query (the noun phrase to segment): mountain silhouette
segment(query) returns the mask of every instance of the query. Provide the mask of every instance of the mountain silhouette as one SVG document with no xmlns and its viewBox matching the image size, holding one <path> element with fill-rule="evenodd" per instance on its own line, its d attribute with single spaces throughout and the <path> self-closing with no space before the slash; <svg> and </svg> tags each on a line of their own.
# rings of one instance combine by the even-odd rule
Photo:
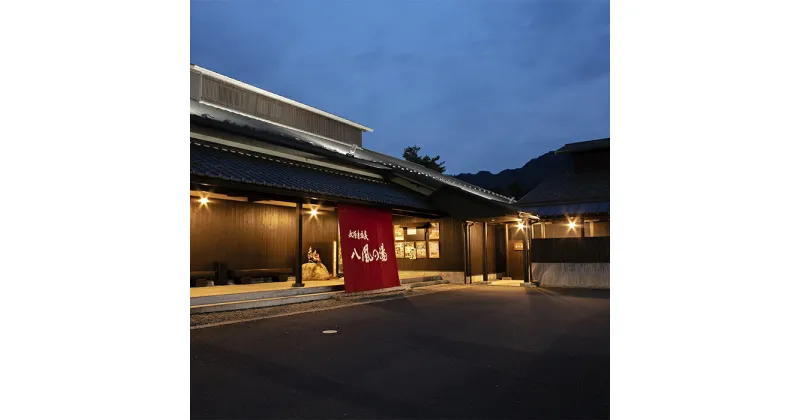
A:
<svg viewBox="0 0 800 420">
<path fill-rule="evenodd" d="M 520 168 L 504 170 L 496 174 L 486 171 L 481 171 L 475 174 L 463 173 L 456 175 L 455 177 L 466 182 L 482 187 L 500 194 L 518 199 L 534 188 L 546 178 L 571 171 L 572 167 L 572 162 L 568 154 L 556 154 L 551 151 L 529 161 Z"/>
</svg>

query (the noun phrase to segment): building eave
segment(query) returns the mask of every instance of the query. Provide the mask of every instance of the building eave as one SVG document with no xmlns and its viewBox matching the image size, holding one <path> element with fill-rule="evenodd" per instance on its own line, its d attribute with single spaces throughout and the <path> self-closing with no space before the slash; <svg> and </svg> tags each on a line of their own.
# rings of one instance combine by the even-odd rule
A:
<svg viewBox="0 0 800 420">
<path fill-rule="evenodd" d="M 250 91 L 262 95 L 269 97 L 282 102 L 337 121 L 351 126 L 367 132 L 373 132 L 373 129 L 338 116 L 290 99 L 254 86 L 215 72 L 190 63 L 190 69 L 205 76 L 211 77 Z"/>
</svg>

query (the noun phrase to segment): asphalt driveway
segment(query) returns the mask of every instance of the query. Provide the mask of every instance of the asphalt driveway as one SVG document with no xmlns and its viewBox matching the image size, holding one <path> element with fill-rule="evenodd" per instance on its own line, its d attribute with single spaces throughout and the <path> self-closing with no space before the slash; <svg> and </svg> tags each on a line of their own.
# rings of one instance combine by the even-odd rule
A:
<svg viewBox="0 0 800 420">
<path fill-rule="evenodd" d="M 510 287 L 478 286 L 386 302 L 191 331 L 191 418 L 457 418 L 464 419 L 525 418 L 609 418 L 609 291 L 527 289 Z M 322 334 L 328 329 L 338 330 L 337 334 Z"/>
</svg>

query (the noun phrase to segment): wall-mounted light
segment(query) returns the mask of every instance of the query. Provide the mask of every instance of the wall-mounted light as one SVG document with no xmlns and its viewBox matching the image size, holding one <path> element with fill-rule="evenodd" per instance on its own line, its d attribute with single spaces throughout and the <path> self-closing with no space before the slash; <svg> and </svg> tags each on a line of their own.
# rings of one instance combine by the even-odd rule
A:
<svg viewBox="0 0 800 420">
<path fill-rule="evenodd" d="M 312 217 L 316 217 L 318 213 L 318 212 L 317 208 L 312 208 L 310 212 L 310 213 Z"/>
<path fill-rule="evenodd" d="M 201 197 L 199 200 L 200 204 L 203 205 L 207 205 L 209 203 L 209 199 L 206 197 Z"/>
<path fill-rule="evenodd" d="M 577 224 L 573 221 L 570 221 L 568 225 L 570 229 L 575 229 L 576 225 Z"/>
<path fill-rule="evenodd" d="M 524 226 L 522 222 L 520 221 L 517 226 L 518 230 L 520 230 L 524 228 Z"/>
</svg>

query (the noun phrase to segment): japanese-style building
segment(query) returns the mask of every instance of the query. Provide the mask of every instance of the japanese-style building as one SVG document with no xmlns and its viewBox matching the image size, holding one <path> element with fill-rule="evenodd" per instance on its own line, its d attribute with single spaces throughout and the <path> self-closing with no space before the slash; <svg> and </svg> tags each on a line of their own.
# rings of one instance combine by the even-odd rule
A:
<svg viewBox="0 0 800 420">
<path fill-rule="evenodd" d="M 546 179 L 515 203 L 520 208 L 537 216 L 541 219 L 532 226 L 531 263 L 532 279 L 543 286 L 567 287 L 609 288 L 610 274 L 610 138 L 567 144 L 555 152 L 570 155 L 572 162 L 571 170 Z"/>
<path fill-rule="evenodd" d="M 399 278 L 435 277 L 447 282 L 460 284 L 497 279 L 513 270 L 524 280 L 529 280 L 529 270 L 524 270 L 528 240 L 519 252 L 514 250 L 507 236 L 522 237 L 530 234 L 530 225 L 539 220 L 528 211 L 519 209 L 514 200 L 412 163 L 367 149 L 373 129 L 194 65 L 190 69 L 190 195 L 191 227 L 190 275 L 192 286 L 280 282 L 300 287 L 309 282 L 303 273 L 309 249 L 316 250 L 319 262 L 326 267 L 332 279 L 343 279 L 345 287 L 349 286 L 347 264 L 378 262 L 395 259 Z M 373 212 L 376 219 L 391 216 L 391 235 L 383 228 L 390 222 L 375 222 L 378 230 L 360 233 L 358 223 Z M 372 242 L 359 249 L 347 243 L 369 237 Z"/>
</svg>

